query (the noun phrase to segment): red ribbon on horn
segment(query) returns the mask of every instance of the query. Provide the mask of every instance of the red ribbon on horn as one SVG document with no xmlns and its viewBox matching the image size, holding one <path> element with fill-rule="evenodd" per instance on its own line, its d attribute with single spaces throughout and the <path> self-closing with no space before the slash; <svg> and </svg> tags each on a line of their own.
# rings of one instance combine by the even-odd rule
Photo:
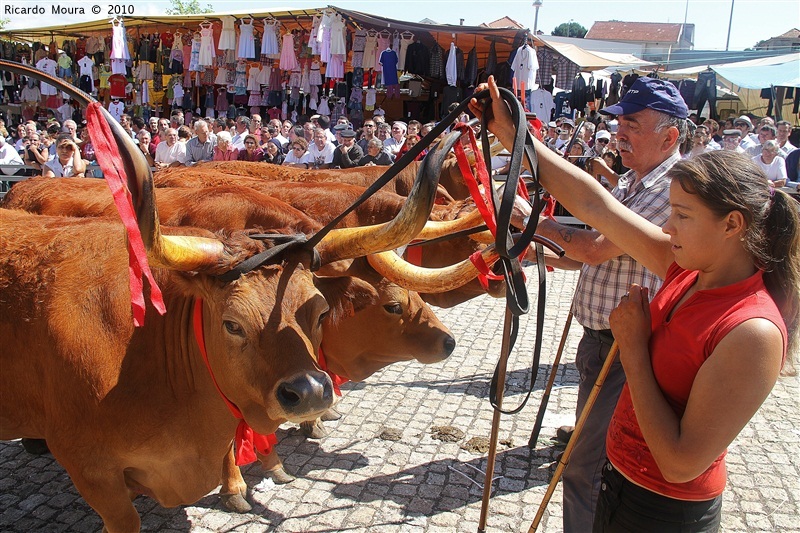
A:
<svg viewBox="0 0 800 533">
<path fill-rule="evenodd" d="M 98 162 L 104 174 L 127 234 L 129 258 L 129 282 L 131 294 L 131 304 L 134 324 L 137 328 L 143 326 L 146 306 L 143 291 L 143 277 L 147 277 L 150 287 L 150 302 L 162 316 L 166 311 L 162 294 L 153 276 L 148 263 L 146 250 L 139 230 L 130 195 L 122 176 L 125 174 L 117 144 L 113 136 L 111 129 L 102 113 L 100 102 L 93 102 L 87 106 L 86 118 Z"/>
</svg>

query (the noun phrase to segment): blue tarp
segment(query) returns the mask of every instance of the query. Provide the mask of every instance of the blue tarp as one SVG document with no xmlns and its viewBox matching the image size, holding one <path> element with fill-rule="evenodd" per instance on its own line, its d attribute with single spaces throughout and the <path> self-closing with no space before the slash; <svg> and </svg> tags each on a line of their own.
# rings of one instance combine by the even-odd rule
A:
<svg viewBox="0 0 800 533">
<path fill-rule="evenodd" d="M 715 72 L 730 82 L 743 88 L 752 89 L 761 89 L 771 86 L 800 87 L 800 53 L 796 58 L 780 64 L 742 67 L 720 65 L 712 67 Z"/>
</svg>

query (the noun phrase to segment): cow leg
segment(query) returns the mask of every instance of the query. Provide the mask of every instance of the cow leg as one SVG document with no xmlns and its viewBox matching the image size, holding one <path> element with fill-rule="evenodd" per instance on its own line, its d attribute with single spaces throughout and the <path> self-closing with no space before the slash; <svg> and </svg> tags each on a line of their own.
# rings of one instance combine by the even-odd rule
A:
<svg viewBox="0 0 800 533">
<path fill-rule="evenodd" d="M 140 532 L 140 517 L 134 506 L 122 472 L 114 472 L 92 470 L 89 478 L 83 475 L 91 469 L 65 467 L 79 493 L 84 499 L 100 516 L 104 523 L 103 532 L 114 533 Z"/>
<path fill-rule="evenodd" d="M 326 436 L 328 434 L 324 428 L 320 419 L 315 419 L 314 421 L 300 422 L 301 429 L 305 436 L 309 438 L 316 439 L 320 439 Z"/>
<path fill-rule="evenodd" d="M 252 510 L 252 506 L 246 501 L 247 493 L 247 486 L 242 476 L 241 469 L 236 465 L 233 444 L 232 442 L 223 462 L 222 469 L 222 477 L 220 493 L 221 500 L 225 508 L 234 512 L 241 513 L 246 513 Z"/>
<path fill-rule="evenodd" d="M 295 480 L 297 478 L 286 471 L 276 450 L 273 448 L 268 455 L 264 455 L 258 454 L 261 465 L 267 477 L 273 480 L 274 483 L 279 484 L 285 484 Z"/>
</svg>

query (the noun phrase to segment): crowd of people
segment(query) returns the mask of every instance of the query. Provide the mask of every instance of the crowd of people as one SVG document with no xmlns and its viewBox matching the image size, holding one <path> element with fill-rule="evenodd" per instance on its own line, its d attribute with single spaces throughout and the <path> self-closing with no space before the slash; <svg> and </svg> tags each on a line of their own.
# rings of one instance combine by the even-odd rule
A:
<svg viewBox="0 0 800 533">
<path fill-rule="evenodd" d="M 176 110 L 169 118 L 151 117 L 147 123 L 141 118 L 122 114 L 119 123 L 132 138 L 154 170 L 178 166 L 191 166 L 206 161 L 246 161 L 313 169 L 340 168 L 374 165 L 390 165 L 418 142 L 435 124 L 422 124 L 417 120 L 387 122 L 382 115 L 366 120 L 357 131 L 345 116 L 332 125 L 328 116 L 316 114 L 296 124 L 289 120 L 272 119 L 265 124 L 259 114 L 234 118 L 193 118 L 187 125 L 183 111 Z M 69 119 L 62 124 L 53 119 L 44 126 L 31 120 L 9 129 L 0 123 L 0 162 L 6 174 L 22 173 L 63 177 L 102 176 L 88 129 Z M 15 170 L 12 165 L 27 165 L 26 170 Z"/>
</svg>

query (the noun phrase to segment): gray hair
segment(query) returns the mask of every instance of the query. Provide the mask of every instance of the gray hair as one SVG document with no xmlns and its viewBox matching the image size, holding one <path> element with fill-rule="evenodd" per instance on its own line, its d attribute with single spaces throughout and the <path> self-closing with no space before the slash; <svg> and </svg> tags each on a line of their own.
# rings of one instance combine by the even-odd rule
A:
<svg viewBox="0 0 800 533">
<path fill-rule="evenodd" d="M 367 148 L 372 147 L 376 147 L 380 150 L 382 150 L 384 145 L 383 146 L 383 141 L 377 138 L 378 137 L 374 137 L 368 141 L 367 144 Z"/>
<path fill-rule="evenodd" d="M 583 125 L 584 129 L 590 131 L 590 132 L 594 132 L 596 128 L 595 124 L 587 120 L 585 120 Z"/>
<path fill-rule="evenodd" d="M 194 124 L 194 129 L 195 133 L 199 129 L 203 127 L 209 128 L 208 127 L 208 123 L 204 120 L 197 120 Z"/>
<path fill-rule="evenodd" d="M 231 134 L 227 131 L 222 131 L 218 133 L 217 134 L 217 141 L 220 142 L 230 143 L 232 140 Z"/>
<path fill-rule="evenodd" d="M 659 133 L 670 127 L 674 127 L 678 130 L 679 134 L 678 138 L 676 142 L 676 146 L 679 146 L 690 136 L 688 123 L 688 119 L 683 119 L 663 113 L 657 111 L 658 115 L 658 121 L 655 127 L 655 132 Z"/>
<path fill-rule="evenodd" d="M 776 140 L 768 140 L 763 143 L 762 147 L 762 151 L 768 150 L 771 152 L 777 152 L 779 148 L 779 146 Z"/>
</svg>

